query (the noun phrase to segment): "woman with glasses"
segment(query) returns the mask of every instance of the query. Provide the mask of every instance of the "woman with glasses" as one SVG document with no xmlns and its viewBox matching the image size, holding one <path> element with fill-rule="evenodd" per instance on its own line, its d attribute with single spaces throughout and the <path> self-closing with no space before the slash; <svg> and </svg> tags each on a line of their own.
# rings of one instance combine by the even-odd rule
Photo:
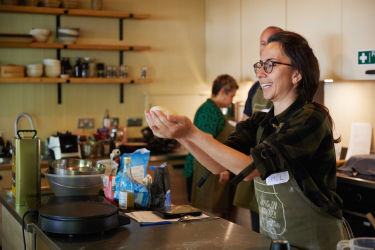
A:
<svg viewBox="0 0 375 250">
<path fill-rule="evenodd" d="M 302 249 L 335 249 L 338 242 L 346 237 L 342 219 L 342 201 L 336 193 L 336 164 L 334 143 L 341 140 L 333 137 L 333 121 L 325 105 L 314 102 L 313 98 L 319 84 L 319 67 L 318 62 L 307 41 L 301 36 L 292 32 L 283 31 L 270 36 L 267 45 L 262 52 L 260 61 L 254 64 L 254 69 L 263 90 L 264 98 L 273 101 L 273 108 L 267 113 L 255 113 L 252 117 L 237 125 L 235 133 L 231 134 L 224 143 L 217 143 L 194 127 L 188 118 L 183 116 L 164 116 L 159 112 L 146 112 L 146 117 L 154 134 L 160 137 L 174 138 L 181 142 L 209 171 L 204 176 L 199 184 L 201 185 L 210 172 L 217 174 L 227 169 L 237 175 L 231 182 L 235 184 L 242 180 L 254 180 L 260 218 L 260 233 L 270 238 L 287 240 L 292 246 Z"/>
</svg>

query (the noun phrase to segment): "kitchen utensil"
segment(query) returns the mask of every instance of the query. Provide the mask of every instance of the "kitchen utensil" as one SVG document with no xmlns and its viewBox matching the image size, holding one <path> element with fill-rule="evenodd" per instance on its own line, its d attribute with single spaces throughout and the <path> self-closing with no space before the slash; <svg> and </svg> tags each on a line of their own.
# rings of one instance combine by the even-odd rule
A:
<svg viewBox="0 0 375 250">
<path fill-rule="evenodd" d="M 24 198 L 32 196 L 40 197 L 41 193 L 41 180 L 40 176 L 41 164 L 41 144 L 40 139 L 36 137 L 37 131 L 35 130 L 30 116 L 26 113 L 22 113 L 15 119 L 15 135 L 12 139 L 13 150 L 12 155 L 12 193 L 15 198 L 15 205 L 25 205 Z M 18 130 L 18 121 L 21 117 L 25 117 L 29 119 L 31 126 L 31 130 Z M 22 132 L 30 132 L 34 133 L 33 138 L 22 138 L 20 134 Z"/>
<path fill-rule="evenodd" d="M 12 65 L 2 65 L 4 66 L 0 66 L 1 70 L 1 74 L 0 72 L 2 78 L 11 78 L 24 77 L 25 68 L 24 66 Z"/>
<path fill-rule="evenodd" d="M 72 235 L 77 234 L 84 234 L 104 231 L 123 225 L 130 224 L 130 219 L 127 215 L 120 214 L 117 207 L 111 204 L 97 202 L 81 201 L 76 201 L 74 202 L 67 202 L 47 205 L 39 209 L 38 227 L 47 232 Z"/>
<path fill-rule="evenodd" d="M 111 172 L 108 169 L 105 174 L 101 175 L 63 175 L 51 174 L 48 167 L 44 172 L 44 173 L 50 185 L 56 196 L 76 196 L 93 195 L 97 195 L 102 188 L 103 187 L 102 182 L 102 176 L 108 175 Z"/>
<path fill-rule="evenodd" d="M 106 169 L 106 166 L 102 164 L 85 160 L 77 159 L 73 159 L 69 158 L 71 159 L 63 159 L 51 161 L 48 162 L 50 172 L 51 174 L 66 175 L 87 175 L 104 174 Z"/>
<path fill-rule="evenodd" d="M 345 248 L 350 248 L 350 250 L 373 250 L 375 247 L 375 238 L 353 238 L 355 239 L 347 240 L 343 240 L 339 242 L 337 246 L 337 250 L 342 250 Z"/>
<path fill-rule="evenodd" d="M 290 246 L 288 242 L 289 241 L 284 240 L 280 240 L 274 239 L 276 240 L 272 240 L 271 243 L 270 250 L 290 250 Z"/>
<path fill-rule="evenodd" d="M 93 158 L 94 156 L 94 144 L 90 143 L 92 142 L 80 142 L 81 146 L 81 150 L 83 153 L 84 158 Z"/>
</svg>

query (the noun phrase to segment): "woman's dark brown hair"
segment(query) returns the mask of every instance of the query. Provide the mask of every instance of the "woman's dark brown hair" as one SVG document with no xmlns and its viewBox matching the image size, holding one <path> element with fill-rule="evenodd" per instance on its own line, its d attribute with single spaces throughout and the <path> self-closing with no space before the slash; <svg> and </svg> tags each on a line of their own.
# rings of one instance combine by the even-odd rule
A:
<svg viewBox="0 0 375 250">
<path fill-rule="evenodd" d="M 299 82 L 297 90 L 299 98 L 306 101 L 311 102 L 325 113 L 329 120 L 333 131 L 334 127 L 334 122 L 331 116 L 330 116 L 328 108 L 322 104 L 315 102 L 313 102 L 313 98 L 319 86 L 319 82 L 320 72 L 319 65 L 318 61 L 308 43 L 306 39 L 300 35 L 296 33 L 287 31 L 284 31 L 273 34 L 268 40 L 268 43 L 274 42 L 278 42 L 283 50 L 285 54 L 291 61 L 292 67 L 298 70 L 302 76 L 302 78 Z M 341 136 L 333 141 L 338 144 L 341 140 Z"/>
<path fill-rule="evenodd" d="M 224 88 L 225 93 L 227 94 L 234 90 L 237 90 L 239 87 L 236 81 L 232 76 L 225 74 L 224 75 L 220 75 L 214 80 L 212 88 L 212 95 L 215 96 L 217 95 L 222 88 Z"/>
</svg>

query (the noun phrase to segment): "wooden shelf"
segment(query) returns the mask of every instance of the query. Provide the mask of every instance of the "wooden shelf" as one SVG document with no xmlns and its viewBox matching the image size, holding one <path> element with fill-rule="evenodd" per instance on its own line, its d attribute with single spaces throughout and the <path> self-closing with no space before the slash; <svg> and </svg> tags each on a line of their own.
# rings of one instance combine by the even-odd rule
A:
<svg viewBox="0 0 375 250">
<path fill-rule="evenodd" d="M 84 50 L 101 50 L 124 51 L 142 51 L 149 50 L 152 48 L 149 46 L 139 46 L 117 45 L 106 45 L 84 44 L 73 44 L 51 43 L 33 43 L 11 42 L 0 42 L 0 48 L 32 48 L 55 49 L 61 49 Z"/>
<path fill-rule="evenodd" d="M 53 8 L 41 7 L 22 6 L 0 5 L 0 12 L 17 13 L 39 14 L 58 15 L 79 16 L 94 17 L 113 18 L 120 19 L 124 18 L 128 19 L 146 19 L 152 16 L 148 14 L 135 14 L 122 12 L 112 11 L 98 11 L 94 10 L 76 9 Z"/>
<path fill-rule="evenodd" d="M 150 83 L 153 81 L 150 79 L 144 79 L 138 78 L 140 79 L 130 78 L 53 78 L 43 77 L 35 78 L 29 77 L 25 77 L 23 78 L 0 78 L 0 83 L 105 83 L 109 84 L 118 83 Z"/>
</svg>

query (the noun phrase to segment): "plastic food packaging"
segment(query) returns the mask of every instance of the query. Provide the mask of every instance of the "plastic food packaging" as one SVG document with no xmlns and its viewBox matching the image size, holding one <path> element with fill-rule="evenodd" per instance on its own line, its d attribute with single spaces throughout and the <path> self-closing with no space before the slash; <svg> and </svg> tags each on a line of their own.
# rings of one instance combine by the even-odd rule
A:
<svg viewBox="0 0 375 250">
<path fill-rule="evenodd" d="M 140 184 L 147 174 L 147 168 L 149 160 L 150 155 L 150 151 L 144 148 L 140 149 L 139 149 L 132 153 L 126 154 L 126 153 L 121 156 L 120 166 L 119 167 L 119 171 L 116 176 L 116 185 L 115 183 L 116 190 L 114 194 L 114 199 L 119 199 L 118 190 L 119 192 L 118 187 L 122 174 L 124 168 L 123 159 L 125 157 L 131 157 L 131 169 L 132 175 L 135 181 Z M 145 190 L 140 186 L 138 185 L 135 189 L 135 196 L 137 195 L 136 193 L 142 192 Z M 135 200 L 137 200 L 137 197 L 135 197 Z M 137 190 L 141 190 L 142 191 L 137 191 Z"/>
<path fill-rule="evenodd" d="M 149 194 L 149 204 L 148 209 L 151 210 L 156 210 L 163 207 L 172 205 L 171 204 L 170 178 L 167 163 L 163 163 L 160 167 L 154 166 L 149 167 L 154 171 L 154 182 L 151 184 Z"/>
</svg>

